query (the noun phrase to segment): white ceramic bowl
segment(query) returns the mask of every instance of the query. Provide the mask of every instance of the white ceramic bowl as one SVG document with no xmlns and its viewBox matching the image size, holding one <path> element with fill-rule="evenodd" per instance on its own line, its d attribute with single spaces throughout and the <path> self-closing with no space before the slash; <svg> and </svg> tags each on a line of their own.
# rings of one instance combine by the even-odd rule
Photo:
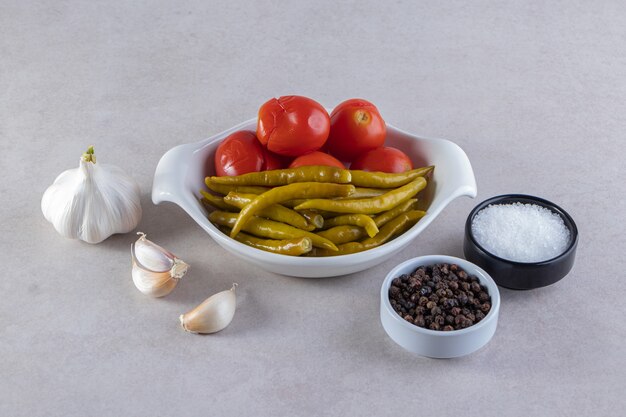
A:
<svg viewBox="0 0 626 417">
<path fill-rule="evenodd" d="M 451 358 L 467 355 L 477 350 L 489 342 L 494 335 L 497 325 L 500 303 L 500 295 L 497 286 L 493 280 L 485 271 L 468 261 L 455 257 L 439 255 L 432 255 L 413 258 L 404 262 L 392 269 L 386 277 L 381 288 L 381 300 L 380 315 L 382 326 L 387 333 L 397 344 L 414 353 L 424 356 L 435 358 Z M 457 264 L 470 275 L 475 275 L 482 285 L 486 286 L 491 298 L 492 308 L 482 321 L 463 330 L 443 331 L 436 331 L 419 327 L 408 322 L 399 316 L 390 303 L 388 293 L 393 279 L 402 275 L 411 273 L 421 266 L 435 265 L 439 263 Z"/>
<path fill-rule="evenodd" d="M 239 130 L 256 130 L 256 119 L 251 119 L 221 133 L 199 142 L 177 146 L 165 153 L 157 166 L 153 183 L 152 199 L 155 204 L 167 201 L 177 204 L 191 216 L 217 243 L 232 254 L 265 270 L 285 275 L 304 277 L 325 277 L 343 275 L 367 269 L 386 260 L 405 247 L 423 231 L 451 201 L 460 196 L 475 197 L 477 192 L 474 174 L 467 156 L 459 146 L 447 140 L 421 138 L 387 125 L 387 145 L 399 148 L 409 155 L 416 166 L 436 165 L 430 185 L 419 194 L 421 209 L 427 209 L 427 214 L 407 232 L 395 239 L 379 247 L 360 253 L 324 258 L 295 257 L 265 252 L 242 244 L 220 232 L 207 218 L 207 212 L 199 200 L 199 190 L 205 188 L 204 181 L 205 176 L 214 174 L 213 155 L 219 143 L 230 134 Z"/>
</svg>

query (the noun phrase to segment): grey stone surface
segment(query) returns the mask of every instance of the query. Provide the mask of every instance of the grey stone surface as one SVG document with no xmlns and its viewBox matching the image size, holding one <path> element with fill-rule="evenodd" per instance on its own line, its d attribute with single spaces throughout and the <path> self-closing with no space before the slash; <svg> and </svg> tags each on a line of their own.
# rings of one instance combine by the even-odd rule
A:
<svg viewBox="0 0 626 417">
<path fill-rule="evenodd" d="M 626 7 L 622 1 L 386 2 L 352 2 L 58 1 L 0 0 L 0 229 L 3 276 L 0 280 L 0 416 L 149 416 L 313 415 L 616 416 L 624 414 L 626 369 L 624 201 L 626 108 Z M 312 97 L 329 107 L 355 95 L 375 102 L 388 122 L 417 134 L 453 139 L 468 153 L 478 179 L 479 198 L 454 201 L 408 249 L 365 273 L 324 280 L 296 279 L 265 273 L 226 254 L 175 205 L 153 206 L 149 198 L 152 175 L 161 154 L 175 145 L 202 139 L 252 116 L 268 97 L 295 93 Z M 510 192 L 534 193 L 562 205 L 577 221 L 581 236 L 577 261 L 569 277 L 549 288 L 525 292 L 503 291 L 499 327 L 492 342 L 472 356 L 451 360 L 430 360 L 404 352 L 384 334 L 378 319 L 378 292 L 385 273 L 402 260 L 425 254 L 461 255 L 463 224 L 470 209 L 484 198 Z M 120 165 L 142 185 L 144 216 L 139 229 L 189 262 L 193 268 L 172 295 L 155 301 L 140 294 L 130 280 L 129 246 L 135 235 L 117 235 L 96 246 L 60 238 L 42 216 L 39 205 L 42 192 L 62 170 L 73 167 L 88 144 L 94 144 L 100 161 Z M 221 333 L 204 337 L 187 334 L 178 326 L 178 315 L 236 280 L 239 284 L 239 308 L 231 326 Z"/>
</svg>

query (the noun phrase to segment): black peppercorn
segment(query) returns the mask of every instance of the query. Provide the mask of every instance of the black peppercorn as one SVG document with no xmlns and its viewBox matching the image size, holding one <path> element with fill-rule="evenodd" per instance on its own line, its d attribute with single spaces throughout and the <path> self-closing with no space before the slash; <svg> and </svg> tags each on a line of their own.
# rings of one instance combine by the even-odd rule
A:
<svg viewBox="0 0 626 417">
<path fill-rule="evenodd" d="M 396 286 L 391 286 L 389 292 L 390 298 L 393 299 L 397 299 L 401 294 L 401 293 L 400 289 Z"/>
<path fill-rule="evenodd" d="M 466 319 L 462 320 L 460 324 L 459 324 L 461 328 L 466 328 L 472 325 L 471 321 L 469 319 L 465 318 Z"/>
<path fill-rule="evenodd" d="M 450 325 L 446 325 L 443 329 L 443 331 L 451 331 L 455 329 Z"/>
<path fill-rule="evenodd" d="M 438 330 L 440 329 L 440 325 L 438 323 L 434 322 L 432 322 L 431 324 L 430 322 L 429 328 L 432 330 Z"/>
<path fill-rule="evenodd" d="M 465 305 L 468 303 L 468 299 L 467 295 L 463 292 L 461 292 L 457 297 L 457 299 L 460 305 Z"/>
</svg>

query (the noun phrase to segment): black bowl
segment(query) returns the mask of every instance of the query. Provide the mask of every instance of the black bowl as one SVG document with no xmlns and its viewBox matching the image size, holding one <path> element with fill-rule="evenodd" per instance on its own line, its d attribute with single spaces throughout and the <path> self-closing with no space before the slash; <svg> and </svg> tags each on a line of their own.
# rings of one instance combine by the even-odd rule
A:
<svg viewBox="0 0 626 417">
<path fill-rule="evenodd" d="M 532 289 L 547 286 L 555 283 L 567 275 L 573 266 L 578 240 L 578 232 L 575 222 L 568 213 L 553 203 L 537 197 L 519 194 L 511 194 L 498 196 L 485 200 L 474 208 L 468 216 L 465 227 L 464 252 L 466 259 L 481 267 L 489 273 L 497 284 L 503 287 L 520 290 Z M 565 225 L 570 231 L 571 240 L 566 250 L 556 257 L 545 261 L 531 263 L 517 262 L 504 259 L 490 253 L 477 243 L 472 233 L 471 226 L 475 215 L 481 210 L 491 204 L 508 204 L 518 202 L 525 204 L 534 204 L 544 207 L 561 216 Z"/>
</svg>

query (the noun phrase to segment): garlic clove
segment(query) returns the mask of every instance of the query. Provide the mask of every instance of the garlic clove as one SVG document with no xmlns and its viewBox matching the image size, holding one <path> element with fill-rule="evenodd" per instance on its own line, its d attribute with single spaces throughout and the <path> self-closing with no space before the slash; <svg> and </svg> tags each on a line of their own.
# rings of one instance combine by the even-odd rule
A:
<svg viewBox="0 0 626 417">
<path fill-rule="evenodd" d="M 170 293 L 176 286 L 179 280 L 184 276 L 190 266 L 165 249 L 148 240 L 143 232 L 138 232 L 139 238 L 136 242 L 131 245 L 132 269 L 132 276 L 134 284 L 142 293 L 155 297 L 161 297 Z"/>
<path fill-rule="evenodd" d="M 157 272 L 169 271 L 174 265 L 175 255 L 156 244 L 146 238 L 146 234 L 141 232 L 136 233 L 141 237 L 134 243 L 134 256 L 138 263 L 146 269 Z"/>
<path fill-rule="evenodd" d="M 214 333 L 224 329 L 229 325 L 234 316 L 236 308 L 236 299 L 235 290 L 238 284 L 234 283 L 230 289 L 213 295 L 192 310 L 180 316 L 180 321 L 183 328 L 188 332 L 205 334 Z"/>
<path fill-rule="evenodd" d="M 134 262 L 132 269 L 132 278 L 135 285 L 142 293 L 154 297 L 162 297 L 170 293 L 176 286 L 179 280 L 171 277 L 169 271 L 163 272 L 158 272 L 148 271 L 142 268 Z"/>
</svg>

